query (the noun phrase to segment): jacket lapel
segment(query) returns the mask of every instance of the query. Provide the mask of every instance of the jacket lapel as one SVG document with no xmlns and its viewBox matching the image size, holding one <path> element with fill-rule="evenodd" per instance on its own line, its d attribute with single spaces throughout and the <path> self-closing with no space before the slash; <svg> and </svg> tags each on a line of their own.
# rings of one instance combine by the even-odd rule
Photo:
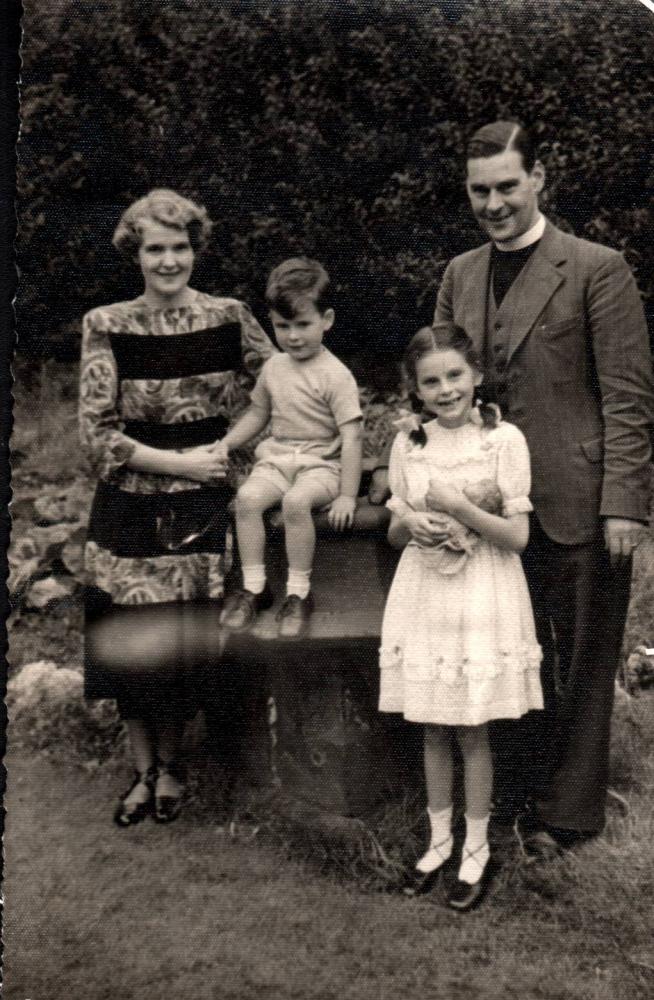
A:
<svg viewBox="0 0 654 1000">
<path fill-rule="evenodd" d="M 491 243 L 481 246 L 462 273 L 462 294 L 459 300 L 462 309 L 456 311 L 454 318 L 455 322 L 464 329 L 473 342 L 479 357 L 484 357 L 487 295 L 489 276 Z"/>
<path fill-rule="evenodd" d="M 553 294 L 565 279 L 559 265 L 565 261 L 567 256 L 559 231 L 552 224 L 548 222 L 542 239 L 520 275 L 521 283 L 520 288 L 515 289 L 518 295 L 512 322 L 507 352 L 509 360 L 531 330 Z"/>
</svg>

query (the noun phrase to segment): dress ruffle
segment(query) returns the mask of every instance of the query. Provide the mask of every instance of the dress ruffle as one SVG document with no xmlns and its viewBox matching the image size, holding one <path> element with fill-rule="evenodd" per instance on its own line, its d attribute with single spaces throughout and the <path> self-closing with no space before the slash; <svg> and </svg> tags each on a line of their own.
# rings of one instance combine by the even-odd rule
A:
<svg viewBox="0 0 654 1000">
<path fill-rule="evenodd" d="M 379 648 L 381 670 L 402 670 L 408 683 L 413 679 L 420 682 L 440 680 L 449 685 L 460 685 L 466 682 L 482 682 L 506 675 L 539 669 L 542 657 L 542 652 L 539 644 L 525 645 L 517 650 L 509 651 L 501 651 L 490 658 L 473 658 L 463 657 L 459 660 L 450 660 L 440 655 L 430 664 L 406 661 L 401 647 Z"/>
</svg>

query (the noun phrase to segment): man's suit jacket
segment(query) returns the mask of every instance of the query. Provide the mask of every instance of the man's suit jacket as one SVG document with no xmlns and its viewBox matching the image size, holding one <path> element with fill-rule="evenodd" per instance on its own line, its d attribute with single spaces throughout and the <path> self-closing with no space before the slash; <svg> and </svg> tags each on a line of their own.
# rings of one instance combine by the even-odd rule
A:
<svg viewBox="0 0 654 1000">
<path fill-rule="evenodd" d="M 654 415 L 654 388 L 646 323 L 640 297 L 630 269 L 617 251 L 564 233 L 548 222 L 543 237 L 524 267 L 521 295 L 510 323 L 506 372 L 507 386 L 504 417 L 522 429 L 530 448 L 533 484 L 531 498 L 543 529 L 553 540 L 565 544 L 585 543 L 597 535 L 601 515 L 647 521 L 650 496 L 650 428 Z M 491 254 L 491 243 L 454 258 L 445 271 L 438 296 L 435 318 L 452 320 L 469 334 L 482 358 L 486 333 L 486 302 Z"/>
</svg>

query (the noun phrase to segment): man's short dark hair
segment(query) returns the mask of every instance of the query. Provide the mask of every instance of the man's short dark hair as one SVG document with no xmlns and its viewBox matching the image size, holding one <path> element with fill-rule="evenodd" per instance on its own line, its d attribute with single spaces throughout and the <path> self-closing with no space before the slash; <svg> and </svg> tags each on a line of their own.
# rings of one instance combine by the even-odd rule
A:
<svg viewBox="0 0 654 1000">
<path fill-rule="evenodd" d="M 517 122 L 509 121 L 496 121 L 482 127 L 475 132 L 470 139 L 467 146 L 467 158 L 487 158 L 508 151 L 516 151 L 521 155 L 524 168 L 527 173 L 531 173 L 536 161 L 536 149 L 531 136 L 525 128 Z"/>
<path fill-rule="evenodd" d="M 273 269 L 268 280 L 265 295 L 268 306 L 287 319 L 291 319 L 297 312 L 299 299 L 308 299 L 313 302 L 317 310 L 322 314 L 331 305 L 330 292 L 330 278 L 324 267 L 318 262 L 305 257 L 287 259 Z"/>
</svg>

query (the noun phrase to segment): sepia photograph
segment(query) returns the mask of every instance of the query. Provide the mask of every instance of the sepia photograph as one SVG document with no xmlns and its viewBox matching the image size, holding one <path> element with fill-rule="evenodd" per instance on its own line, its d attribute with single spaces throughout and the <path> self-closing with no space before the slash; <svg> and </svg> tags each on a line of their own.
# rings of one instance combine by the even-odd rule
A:
<svg viewBox="0 0 654 1000">
<path fill-rule="evenodd" d="M 396 1000 L 646 1000 L 654 994 L 654 560 L 652 443 L 654 419 L 654 0 L 22 0 L 16 165 L 16 282 L 11 400 L 2 987 L 4 1000 Z"/>
</svg>

